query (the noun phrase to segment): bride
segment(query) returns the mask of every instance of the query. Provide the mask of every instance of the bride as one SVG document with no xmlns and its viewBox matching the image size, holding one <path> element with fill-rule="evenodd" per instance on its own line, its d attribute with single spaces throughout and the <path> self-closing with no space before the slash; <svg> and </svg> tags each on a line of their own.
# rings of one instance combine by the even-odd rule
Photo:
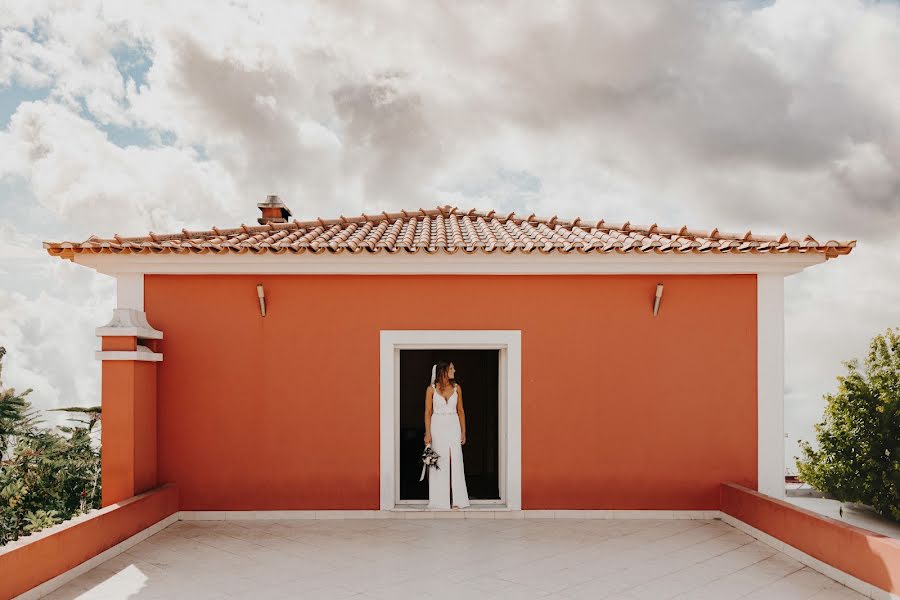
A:
<svg viewBox="0 0 900 600">
<path fill-rule="evenodd" d="M 455 370 L 454 364 L 439 360 L 432 368 L 431 385 L 426 389 L 425 404 L 425 444 L 431 444 L 433 450 L 439 455 L 438 468 L 429 470 L 429 508 L 441 509 L 464 508 L 470 506 L 465 479 L 462 446 L 465 442 L 466 429 L 461 387 L 454 382 Z M 451 489 L 454 504 L 451 508 Z"/>
</svg>

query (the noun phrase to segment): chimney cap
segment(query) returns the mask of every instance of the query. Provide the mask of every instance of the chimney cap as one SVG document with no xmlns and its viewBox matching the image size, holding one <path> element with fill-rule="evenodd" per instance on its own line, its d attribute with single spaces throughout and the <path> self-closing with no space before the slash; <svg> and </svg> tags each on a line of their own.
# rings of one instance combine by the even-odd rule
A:
<svg viewBox="0 0 900 600">
<path fill-rule="evenodd" d="M 285 223 L 291 215 L 291 211 L 280 199 L 278 195 L 267 195 L 266 201 L 256 204 L 262 213 L 262 217 L 257 219 L 259 224 L 278 223 Z"/>
</svg>

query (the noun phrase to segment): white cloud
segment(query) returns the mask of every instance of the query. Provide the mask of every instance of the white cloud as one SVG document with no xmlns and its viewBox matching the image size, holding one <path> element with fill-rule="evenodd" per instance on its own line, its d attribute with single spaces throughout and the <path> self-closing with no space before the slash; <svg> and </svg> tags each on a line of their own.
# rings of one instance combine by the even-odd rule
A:
<svg viewBox="0 0 900 600">
<path fill-rule="evenodd" d="M 812 268 L 786 280 L 786 327 L 785 408 L 786 412 L 787 454 L 792 457 L 800 454 L 795 442 L 798 438 L 812 441 L 814 437 L 813 424 L 821 420 L 825 404 L 823 394 L 837 392 L 837 376 L 846 373 L 842 362 L 854 358 L 863 358 L 867 352 L 869 340 L 889 327 L 900 328 L 900 289 L 893 274 L 900 273 L 900 255 L 893 240 L 858 247 L 851 255 Z"/>
<path fill-rule="evenodd" d="M 18 233 L 4 222 L 0 229 L 0 343 L 9 352 L 4 360 L 3 384 L 19 389 L 33 388 L 29 400 L 38 408 L 44 409 L 75 405 L 86 406 L 99 404 L 100 374 L 99 363 L 92 358 L 99 345 L 93 334 L 94 328 L 108 319 L 115 302 L 115 287 L 112 278 L 100 275 L 69 262 L 51 258 L 43 252 L 33 236 Z M 65 416 L 49 413 L 43 416 L 49 424 L 64 422 Z"/>
<path fill-rule="evenodd" d="M 897 284 L 886 274 L 899 265 L 891 243 L 900 225 L 900 38 L 900 6 L 855 0 L 783 0 L 760 9 L 744 2 L 545 3 L 356 4 L 275 2 L 219 5 L 213 14 L 204 3 L 26 3 L 0 14 L 0 84 L 51 88 L 47 101 L 21 104 L 0 136 L 0 174 L 24 178 L 43 210 L 61 220 L 70 236 L 174 230 L 253 221 L 254 202 L 277 192 L 301 218 L 453 203 L 490 208 L 737 231 L 811 233 L 821 240 L 859 238 L 857 252 L 788 280 L 788 431 L 808 431 L 842 359 L 862 351 L 870 335 L 898 321 Z M 123 148 L 102 131 L 102 126 L 137 127 L 153 144 Z M 122 47 L 146 56 L 149 67 L 138 75 L 115 60 Z M 12 225 L 22 236 L 43 237 L 36 219 Z M 9 295 L 9 310 L 24 311 L 22 302 Z"/>
<path fill-rule="evenodd" d="M 10 160 L 0 167 L 0 175 L 24 177 L 30 183 L 33 194 L 42 205 L 68 222 L 72 234 L 82 240 L 92 233 L 134 235 L 143 235 L 149 230 L 164 231 L 179 230 L 187 223 L 205 222 L 207 226 L 229 213 L 227 207 L 238 195 L 231 177 L 218 163 L 199 160 L 193 148 L 165 146 L 144 148 L 133 146 L 122 148 L 114 144 L 90 122 L 76 115 L 61 105 L 40 101 L 21 104 L 11 119 L 6 132 L 0 134 L 0 152 Z"/>
<path fill-rule="evenodd" d="M 72 11 L 47 10 L 34 19 L 49 38 L 39 51 L 59 45 L 61 58 L 38 60 L 26 52 L 20 63 L 68 67 L 52 69 L 61 99 L 74 97 L 90 85 L 90 109 L 101 121 L 126 122 L 175 133 L 175 146 L 198 144 L 233 177 L 239 189 L 277 191 L 312 214 L 409 205 L 406 199 L 444 192 L 471 160 L 501 163 L 504 170 L 528 171 L 548 182 L 536 199 L 549 210 L 555 202 L 566 202 L 590 171 L 605 171 L 604 181 L 616 189 L 636 188 L 712 219 L 767 226 L 765 215 L 779 215 L 770 225 L 804 229 L 829 216 L 828 228 L 844 226 L 858 199 L 878 214 L 882 234 L 898 224 L 891 191 L 898 181 L 898 86 L 890 74 L 900 52 L 900 8 L 838 0 L 832 3 L 782 2 L 754 12 L 738 2 L 702 6 L 664 2 L 616 5 L 543 2 L 526 10 L 460 4 L 412 9 L 404 2 L 351 8 L 336 3 L 225 5 L 212 17 L 204 6 L 176 1 L 163 7 L 100 3 Z M 152 62 L 143 86 L 117 76 L 110 52 L 122 45 L 145 48 Z M 553 185 L 552 175 L 562 162 L 576 175 Z M 664 206 L 653 218 L 663 221 L 676 211 Z M 323 143 L 315 131 L 328 131 L 335 143 Z M 860 150 L 880 162 L 860 165 Z M 816 204 L 795 202 L 796 197 L 816 197 Z M 87 41 L 71 31 L 88 31 Z"/>
</svg>

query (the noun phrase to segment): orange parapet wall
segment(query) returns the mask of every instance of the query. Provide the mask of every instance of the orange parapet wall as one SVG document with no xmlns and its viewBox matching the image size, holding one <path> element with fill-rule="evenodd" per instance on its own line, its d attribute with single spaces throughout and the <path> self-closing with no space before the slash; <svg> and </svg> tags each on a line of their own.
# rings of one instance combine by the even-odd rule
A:
<svg viewBox="0 0 900 600">
<path fill-rule="evenodd" d="M 146 275 L 144 307 L 151 324 L 165 333 L 158 370 L 159 480 L 178 483 L 183 510 L 379 509 L 379 338 L 381 329 L 513 329 L 522 331 L 522 507 L 526 509 L 719 509 L 719 483 L 729 480 L 757 487 L 757 358 L 756 279 L 754 275 L 503 275 L 428 275 Z M 665 283 L 665 294 L 657 317 L 652 310 L 656 284 Z M 267 314 L 261 317 L 256 284 L 264 283 Z"/>
<path fill-rule="evenodd" d="M 900 595 L 900 541 L 823 516 L 735 484 L 722 484 L 721 489 L 721 511 L 837 569 L 888 592 Z"/>
<path fill-rule="evenodd" d="M 27 591 L 75 567 L 145 529 L 178 512 L 178 492 L 176 487 L 170 484 L 89 513 L 15 541 L 0 549 L 0 598 L 11 598 Z"/>
</svg>

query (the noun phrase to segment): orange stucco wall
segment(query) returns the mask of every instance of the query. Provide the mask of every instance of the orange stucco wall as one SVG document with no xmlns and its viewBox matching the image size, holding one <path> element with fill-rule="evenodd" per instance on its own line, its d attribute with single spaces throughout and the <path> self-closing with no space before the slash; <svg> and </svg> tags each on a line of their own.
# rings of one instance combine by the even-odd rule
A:
<svg viewBox="0 0 900 600">
<path fill-rule="evenodd" d="M 735 484 L 722 484 L 721 489 L 721 511 L 747 524 L 774 537 L 819 560 L 883 590 L 900 595 L 900 540 L 895 539 L 830 518 L 826 517 Z"/>
<path fill-rule="evenodd" d="M 345 275 L 261 276 L 147 276 L 145 280 L 145 308 L 151 325 L 165 332 L 158 372 L 159 478 L 179 485 L 183 510 L 377 509 L 379 505 L 379 332 L 383 329 L 517 329 L 522 331 L 522 504 L 524 509 L 717 509 L 722 480 L 756 487 L 756 281 L 753 275 L 691 276 L 361 276 Z M 666 284 L 659 317 L 652 317 L 652 300 L 657 282 Z M 260 317 L 255 284 L 265 284 L 268 315 Z"/>
<path fill-rule="evenodd" d="M 61 574 L 123 541 L 178 511 L 178 491 L 174 485 L 167 485 L 116 504 L 94 511 L 25 537 L 0 548 L 0 598 L 13 598 Z"/>
<path fill-rule="evenodd" d="M 157 363 L 149 362 L 135 361 L 135 374 L 136 384 L 134 410 L 135 426 L 134 449 L 135 456 L 134 489 L 133 495 L 142 493 L 158 485 L 157 449 L 158 438 L 156 428 L 143 427 L 142 423 L 155 423 L 157 419 L 157 400 L 156 377 Z"/>
<path fill-rule="evenodd" d="M 103 415 L 101 465 L 102 473 L 102 505 L 106 506 L 124 500 L 157 486 L 157 383 L 156 362 L 107 360 L 103 364 L 102 371 Z"/>
</svg>

